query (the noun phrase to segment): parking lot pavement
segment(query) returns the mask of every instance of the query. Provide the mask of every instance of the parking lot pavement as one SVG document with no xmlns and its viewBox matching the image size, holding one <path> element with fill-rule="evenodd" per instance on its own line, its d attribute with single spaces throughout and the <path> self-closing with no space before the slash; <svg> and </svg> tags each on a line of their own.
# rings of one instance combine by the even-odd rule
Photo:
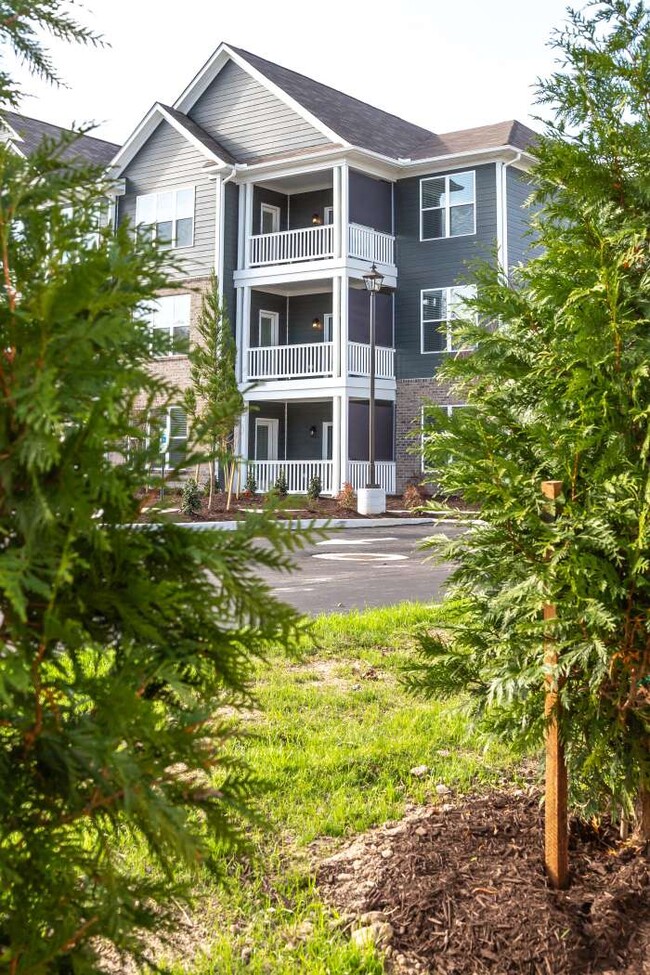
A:
<svg viewBox="0 0 650 975">
<path fill-rule="evenodd" d="M 296 556 L 296 571 L 290 575 L 266 572 L 263 576 L 273 584 L 273 593 L 302 612 L 311 615 L 395 604 L 406 600 L 425 602 L 440 601 L 442 588 L 450 570 L 450 566 L 436 566 L 427 559 L 427 553 L 418 548 L 422 540 L 439 531 L 455 536 L 464 529 L 451 526 L 416 525 L 400 527 L 345 530 L 334 530 L 326 537 L 307 547 Z"/>
</svg>

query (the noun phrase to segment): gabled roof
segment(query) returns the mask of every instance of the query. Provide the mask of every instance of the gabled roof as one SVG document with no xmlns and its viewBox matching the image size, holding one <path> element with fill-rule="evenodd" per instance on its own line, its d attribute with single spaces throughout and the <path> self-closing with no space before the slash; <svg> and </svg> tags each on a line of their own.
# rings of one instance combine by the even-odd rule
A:
<svg viewBox="0 0 650 975">
<path fill-rule="evenodd" d="M 394 158 L 409 156 L 414 146 L 435 135 L 430 131 L 312 79 L 239 48 L 230 48 L 266 78 L 292 98 L 344 140 L 352 145 Z"/>
<path fill-rule="evenodd" d="M 9 126 L 8 139 L 22 155 L 29 157 L 38 147 L 44 139 L 59 141 L 63 135 L 69 135 L 72 130 L 54 124 L 31 118 L 3 108 L 0 112 L 1 119 Z M 62 160 L 83 162 L 101 166 L 107 166 L 120 147 L 108 141 L 87 135 L 82 135 L 62 151 L 61 156 Z"/>
<path fill-rule="evenodd" d="M 202 144 L 212 155 L 221 161 L 233 165 L 236 161 L 234 158 L 223 145 L 213 138 L 200 126 L 195 121 L 179 111 L 171 107 L 160 103 L 159 107 L 170 116 L 186 132 L 188 136 Z"/>
<path fill-rule="evenodd" d="M 432 134 L 409 153 L 409 157 L 414 161 L 440 156 L 451 155 L 483 149 L 495 149 L 507 146 L 524 151 L 531 151 L 538 134 L 530 128 L 515 120 L 510 120 L 488 125 L 480 126 L 438 135 Z"/>
</svg>

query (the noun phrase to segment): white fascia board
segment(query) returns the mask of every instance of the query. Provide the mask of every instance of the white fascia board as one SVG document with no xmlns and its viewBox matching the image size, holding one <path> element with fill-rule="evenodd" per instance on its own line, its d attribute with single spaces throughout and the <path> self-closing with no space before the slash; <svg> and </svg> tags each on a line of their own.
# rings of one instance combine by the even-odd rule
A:
<svg viewBox="0 0 650 975">
<path fill-rule="evenodd" d="M 535 157 L 531 154 L 508 145 L 498 147 L 473 150 L 466 152 L 435 156 L 426 159 L 410 160 L 400 160 L 399 164 L 402 174 L 416 175 L 462 167 L 471 164 L 485 164 L 496 161 L 505 161 L 512 162 L 519 155 L 519 168 L 528 169 L 535 163 Z"/>
<path fill-rule="evenodd" d="M 150 110 L 112 161 L 109 168 L 113 177 L 119 176 L 153 134 L 160 123 L 166 121 L 205 157 L 211 162 L 225 168 L 229 165 L 210 150 L 171 115 L 157 102 Z"/>
<path fill-rule="evenodd" d="M 250 64 L 247 60 L 227 46 L 223 42 L 174 104 L 174 108 L 185 113 L 190 109 L 209 86 L 230 59 L 260 84 L 330 140 L 348 148 L 350 144 L 331 129 L 278 86 Z"/>
</svg>

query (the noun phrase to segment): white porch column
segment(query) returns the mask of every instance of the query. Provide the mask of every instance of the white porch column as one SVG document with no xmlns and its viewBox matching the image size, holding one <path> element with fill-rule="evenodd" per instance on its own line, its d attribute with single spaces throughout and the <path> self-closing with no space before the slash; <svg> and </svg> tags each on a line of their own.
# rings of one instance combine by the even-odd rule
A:
<svg viewBox="0 0 650 975">
<path fill-rule="evenodd" d="M 243 288 L 236 288 L 235 328 L 236 356 L 236 364 L 235 369 L 237 381 L 242 383 L 244 376 L 243 339 Z"/>
<path fill-rule="evenodd" d="M 240 491 L 244 488 L 247 476 L 247 466 L 249 438 L 249 406 L 247 403 L 245 409 L 241 415 L 239 423 L 239 453 L 241 460 L 239 469 L 240 487 Z"/>
<path fill-rule="evenodd" d="M 341 186 L 342 182 L 341 173 L 341 166 L 338 165 L 333 167 L 333 209 L 334 241 L 334 256 L 339 259 L 344 256 L 342 249 L 342 235 L 340 230 L 342 221 L 341 192 Z"/>
<path fill-rule="evenodd" d="M 348 433 L 349 411 L 349 397 L 346 391 L 340 398 L 340 414 L 341 418 L 340 427 L 340 445 L 341 483 L 343 484 L 349 480 L 348 467 Z"/>
<path fill-rule="evenodd" d="M 333 351 L 333 375 L 337 378 L 341 377 L 342 373 L 342 355 L 341 332 L 341 276 L 335 275 L 332 280 L 332 329 Z"/>
<path fill-rule="evenodd" d="M 341 166 L 341 219 L 340 224 L 341 240 L 340 244 L 342 257 L 347 257 L 349 249 L 348 245 L 349 229 L 349 166 L 344 162 Z"/>
<path fill-rule="evenodd" d="M 341 367 L 340 376 L 346 382 L 348 373 L 348 356 L 349 334 L 348 320 L 349 298 L 349 277 L 346 271 L 340 276 L 340 327 L 341 359 L 340 357 Z"/>
<path fill-rule="evenodd" d="M 241 320 L 242 324 L 241 335 L 241 351 L 242 373 L 242 382 L 248 381 L 248 353 L 250 341 L 251 315 L 251 287 L 245 286 L 241 289 L 242 293 L 241 305 L 242 309 Z"/>
<path fill-rule="evenodd" d="M 332 452 L 332 493 L 335 497 L 340 490 L 342 484 L 341 471 L 341 395 L 334 395 L 333 399 Z"/>
<path fill-rule="evenodd" d="M 250 250 L 249 239 L 252 234 L 253 222 L 253 199 L 254 185 L 248 182 L 245 186 L 244 230 L 244 260 L 243 267 L 247 269 L 250 265 Z"/>
</svg>

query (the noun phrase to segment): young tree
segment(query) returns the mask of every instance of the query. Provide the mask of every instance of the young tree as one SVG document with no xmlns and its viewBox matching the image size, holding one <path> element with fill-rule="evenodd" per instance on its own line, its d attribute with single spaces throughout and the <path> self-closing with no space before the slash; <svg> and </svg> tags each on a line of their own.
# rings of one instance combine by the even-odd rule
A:
<svg viewBox="0 0 650 975">
<path fill-rule="evenodd" d="M 222 308 L 217 278 L 213 271 L 208 289 L 203 295 L 200 315 L 197 327 L 197 340 L 189 351 L 192 386 L 185 393 L 185 405 L 192 422 L 191 436 L 195 444 L 203 448 L 209 459 L 209 480 L 208 509 L 211 511 L 215 489 L 215 462 L 219 462 L 224 473 L 227 502 L 226 507 L 229 511 L 236 466 L 234 451 L 234 433 L 235 425 L 244 408 L 244 400 L 238 386 L 236 375 L 236 346 L 228 318 Z"/>
<path fill-rule="evenodd" d="M 106 198 L 99 171 L 70 165 L 70 146 L 49 143 L 27 160 L 0 146 L 0 747 L 0 970 L 14 975 L 97 972 L 96 937 L 140 954 L 147 926 L 159 932 L 169 923 L 172 898 L 189 899 L 192 868 L 214 862 L 216 848 L 236 840 L 255 785 L 227 745 L 236 729 L 219 713 L 223 705 L 237 707 L 250 698 L 250 663 L 273 643 L 291 644 L 297 621 L 293 612 L 274 600 L 255 572 L 259 566 L 287 567 L 296 538 L 262 515 L 251 517 L 233 533 L 202 534 L 168 523 L 137 527 L 139 490 L 158 445 L 148 448 L 134 419 L 135 407 L 175 403 L 179 394 L 151 376 L 151 338 L 141 310 L 167 282 L 166 255 L 147 242 L 136 247 L 129 228 L 101 232 L 95 245 L 89 242 L 96 207 Z M 30 4 L 12 0 L 4 4 L 0 32 L 35 29 L 61 8 L 59 0 Z M 137 843 L 153 870 L 145 872 L 123 854 L 123 842 Z M 139 446 L 121 466 L 108 460 L 126 442 Z M 65 215 L 74 200 L 75 216 Z"/>
<path fill-rule="evenodd" d="M 574 808 L 585 814 L 611 808 L 612 799 L 630 814 L 636 795 L 645 796 L 646 836 L 649 828 L 650 750 L 650 249 L 650 22 L 646 5 L 628 0 L 605 0 L 590 5 L 584 14 L 571 12 L 566 29 L 553 38 L 560 55 L 559 69 L 540 89 L 539 102 L 554 109 L 554 119 L 538 142 L 531 190 L 539 211 L 533 223 L 541 253 L 505 282 L 503 271 L 485 266 L 477 270 L 478 295 L 472 306 L 481 324 L 462 323 L 460 332 L 477 350 L 448 361 L 441 371 L 470 405 L 449 418 L 432 410 L 425 454 L 443 489 L 480 505 L 482 521 L 456 541 L 435 540 L 440 558 L 457 563 L 449 593 L 434 623 L 447 634 L 425 640 L 425 657 L 414 681 L 431 695 L 469 691 L 472 713 L 493 731 L 525 746 L 540 744 L 545 731 L 544 690 L 546 677 L 560 690 L 559 729 L 565 745 Z M 545 479 L 563 482 L 555 520 L 550 519 L 539 486 Z M 558 663 L 544 663 L 544 633 L 553 638 Z M 556 604 L 558 620 L 542 622 L 544 604 Z"/>
</svg>

